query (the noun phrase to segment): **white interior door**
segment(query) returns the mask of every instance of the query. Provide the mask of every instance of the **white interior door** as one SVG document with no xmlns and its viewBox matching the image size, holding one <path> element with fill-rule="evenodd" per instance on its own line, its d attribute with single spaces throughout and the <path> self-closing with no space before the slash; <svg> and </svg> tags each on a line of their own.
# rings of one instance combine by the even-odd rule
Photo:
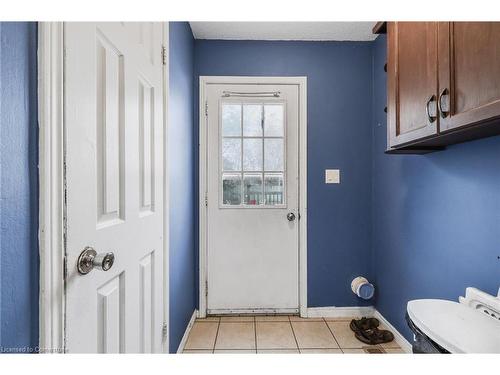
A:
<svg viewBox="0 0 500 375">
<path fill-rule="evenodd" d="M 162 27 L 161 23 L 66 23 L 64 28 L 65 48 L 65 96 L 66 228 L 67 267 L 66 284 L 66 351 L 71 352 L 161 352 L 162 346 L 163 300 L 163 186 L 162 63 L 161 59 Z M 104 271 L 95 268 L 84 276 L 77 271 L 78 258 L 84 248 L 90 246 L 98 253 L 114 252 L 115 261 L 110 270 Z"/>
<path fill-rule="evenodd" d="M 298 156 L 298 110 L 299 90 L 298 85 L 261 84 L 257 85 L 211 84 L 206 88 L 207 112 L 207 153 L 206 157 L 207 179 L 207 314 L 249 312 L 297 312 L 299 307 L 298 189 L 299 185 Z"/>
</svg>

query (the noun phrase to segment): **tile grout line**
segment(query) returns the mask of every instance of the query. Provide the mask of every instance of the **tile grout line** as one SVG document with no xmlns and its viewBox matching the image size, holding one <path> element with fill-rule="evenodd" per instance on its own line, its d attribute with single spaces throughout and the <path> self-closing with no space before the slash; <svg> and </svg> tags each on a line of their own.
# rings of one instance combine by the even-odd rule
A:
<svg viewBox="0 0 500 375">
<path fill-rule="evenodd" d="M 254 330 L 255 350 L 255 354 L 257 354 L 257 342 L 256 325 L 256 318 L 254 315 L 253 320 Z"/>
<path fill-rule="evenodd" d="M 331 329 L 327 322 L 325 318 L 323 318 L 323 320 L 326 325 L 328 329 L 332 335 L 335 341 L 338 346 L 339 350 L 340 348 L 343 354 L 343 351 L 339 343 Z"/>
<path fill-rule="evenodd" d="M 290 316 L 288 316 L 289 323 L 292 330 L 292 333 L 294 337 L 294 339 L 296 343 L 298 352 L 300 353 L 298 354 L 302 354 L 301 351 L 301 350 L 298 344 L 298 340 L 297 339 L 294 331 L 292 322 Z"/>
<path fill-rule="evenodd" d="M 221 319 L 219 318 L 217 329 L 214 342 L 213 347 L 212 354 L 215 354 L 215 350 L 218 336 L 218 334 L 221 322 Z"/>
</svg>

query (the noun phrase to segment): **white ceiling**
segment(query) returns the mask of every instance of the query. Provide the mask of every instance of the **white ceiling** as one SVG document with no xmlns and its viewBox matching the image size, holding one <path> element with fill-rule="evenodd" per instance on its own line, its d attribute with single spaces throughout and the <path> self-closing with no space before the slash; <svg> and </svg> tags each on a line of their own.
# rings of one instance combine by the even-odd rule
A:
<svg viewBox="0 0 500 375">
<path fill-rule="evenodd" d="M 191 28 L 196 39 L 215 39 L 238 40 L 294 40 L 317 41 L 370 41 L 375 39 L 376 35 L 372 34 L 372 28 L 376 22 L 190 22 Z"/>
</svg>

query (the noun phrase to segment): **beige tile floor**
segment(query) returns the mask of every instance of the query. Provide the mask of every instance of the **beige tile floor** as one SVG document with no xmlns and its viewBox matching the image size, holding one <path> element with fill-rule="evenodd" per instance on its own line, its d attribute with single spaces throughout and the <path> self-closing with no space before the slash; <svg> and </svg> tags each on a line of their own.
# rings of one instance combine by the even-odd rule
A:
<svg viewBox="0 0 500 375">
<path fill-rule="evenodd" d="M 405 353 L 395 341 L 385 344 L 371 346 L 358 341 L 349 327 L 351 318 L 336 319 L 332 318 L 317 318 L 305 319 L 294 316 L 281 315 L 283 316 L 247 316 L 211 317 L 196 320 L 192 328 L 185 346 L 183 353 L 195 354 L 212 353 L 218 354 L 233 353 L 268 353 L 272 354 L 299 353 L 307 354 L 316 353 Z M 381 325 L 380 329 L 387 329 Z"/>
</svg>

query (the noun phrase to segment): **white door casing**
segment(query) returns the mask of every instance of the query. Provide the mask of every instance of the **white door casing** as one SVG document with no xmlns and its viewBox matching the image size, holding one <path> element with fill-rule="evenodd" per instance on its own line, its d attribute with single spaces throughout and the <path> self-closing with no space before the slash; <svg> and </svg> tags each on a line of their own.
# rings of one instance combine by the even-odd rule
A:
<svg viewBox="0 0 500 375">
<path fill-rule="evenodd" d="M 200 77 L 200 177 L 200 315 L 219 313 L 258 312 L 297 312 L 300 306 L 301 315 L 305 315 L 306 307 L 305 221 L 306 217 L 305 185 L 299 180 L 305 177 L 305 101 L 305 78 L 229 77 Z M 232 138 L 223 130 L 222 113 L 231 107 L 238 112 L 241 108 L 240 121 L 251 114 L 251 110 L 262 111 L 262 129 L 267 129 L 267 111 L 282 106 L 284 113 L 284 134 L 275 139 L 265 131 L 253 135 L 244 131 Z M 268 155 L 266 147 L 273 142 L 284 142 L 283 165 L 269 169 L 262 155 Z M 228 171 L 222 159 L 223 141 L 226 146 L 231 143 L 239 148 L 242 155 L 241 164 Z M 233 201 L 223 194 L 223 181 L 241 181 L 241 200 Z M 263 149 L 259 161 L 263 167 L 244 167 L 247 152 L 253 145 Z M 284 201 L 269 193 L 266 182 L 284 176 L 283 193 Z M 249 93 L 262 92 L 266 93 L 279 92 L 279 95 L 232 95 L 228 98 L 223 94 L 227 91 Z M 256 199 L 248 188 L 252 172 L 259 194 Z M 287 221 L 287 213 L 295 213 L 295 221 Z"/>
<path fill-rule="evenodd" d="M 161 352 L 163 320 L 164 213 L 163 122 L 162 23 L 65 23 L 64 28 L 65 68 L 64 105 L 66 181 L 66 292 L 65 343 L 67 352 Z M 99 253 L 112 251 L 116 258 L 112 268 L 106 272 L 95 269 L 86 275 L 80 275 L 76 267 L 79 254 L 87 246 L 92 246 Z"/>
</svg>

